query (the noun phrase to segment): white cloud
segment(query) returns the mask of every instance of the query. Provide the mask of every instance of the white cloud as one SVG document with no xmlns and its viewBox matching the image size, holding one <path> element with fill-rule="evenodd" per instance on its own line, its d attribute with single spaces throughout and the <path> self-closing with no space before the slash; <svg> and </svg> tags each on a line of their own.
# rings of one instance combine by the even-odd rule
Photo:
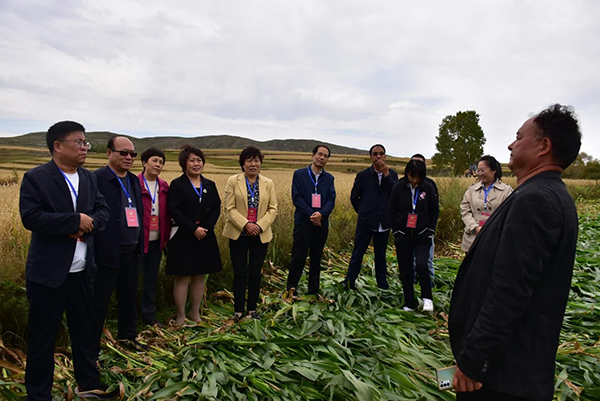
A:
<svg viewBox="0 0 600 401">
<path fill-rule="evenodd" d="M 596 21 L 600 5 L 592 0 L 537 2 L 476 1 L 412 3 L 388 1 L 366 3 L 359 1 L 305 1 L 297 2 L 245 1 L 204 2 L 182 1 L 27 1 L 5 0 L 0 7 L 0 132 L 12 134 L 28 133 L 35 121 L 43 131 L 51 122 L 66 118 L 81 121 L 90 130 L 144 133 L 151 135 L 205 135 L 227 133 L 261 140 L 289 138 L 315 138 L 366 149 L 374 142 L 385 143 L 390 154 L 406 156 L 416 152 L 433 155 L 438 127 L 443 117 L 461 110 L 477 110 L 487 139 L 486 151 L 507 162 L 507 146 L 528 114 L 556 102 L 572 104 L 581 118 L 584 135 L 583 150 L 596 156 L 600 149 L 599 128 L 600 50 L 600 27 Z"/>
</svg>

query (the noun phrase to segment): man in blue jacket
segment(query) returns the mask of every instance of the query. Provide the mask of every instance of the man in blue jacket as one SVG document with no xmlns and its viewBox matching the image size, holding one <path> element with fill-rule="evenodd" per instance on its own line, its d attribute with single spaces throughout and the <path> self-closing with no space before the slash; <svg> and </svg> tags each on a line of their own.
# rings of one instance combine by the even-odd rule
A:
<svg viewBox="0 0 600 401">
<path fill-rule="evenodd" d="M 132 166 L 137 153 L 133 144 L 127 137 L 115 136 L 109 139 L 107 146 L 108 165 L 95 171 L 99 188 L 111 210 L 111 216 L 104 231 L 96 238 L 96 249 L 98 272 L 94 283 L 95 293 L 94 327 L 96 339 L 95 343 L 99 344 L 112 293 L 116 290 L 118 309 L 118 338 L 125 341 L 129 345 L 135 347 L 141 346 L 136 340 L 137 328 L 136 296 L 137 292 L 139 258 L 143 253 L 143 207 L 141 189 L 138 178 L 129 171 Z"/>
<path fill-rule="evenodd" d="M 577 157 L 581 143 L 579 125 L 571 108 L 556 104 L 528 119 L 517 132 L 515 141 L 508 147 L 511 152 L 509 167 L 517 178 L 517 188 L 493 213 L 476 237 L 459 270 L 452 296 L 449 317 L 450 340 L 457 367 L 453 382 L 459 400 L 552 400 L 554 391 L 555 361 L 561 327 L 569 294 L 575 255 L 578 227 L 578 218 L 574 202 L 561 179 L 561 174 Z"/>
<path fill-rule="evenodd" d="M 354 245 L 353 251 L 344 283 L 344 288 L 356 289 L 355 282 L 360 272 L 363 257 L 372 238 L 374 246 L 375 272 L 378 288 L 385 289 L 390 287 L 387 281 L 386 252 L 389 236 L 389 232 L 392 225 L 388 210 L 389 197 L 394 185 L 398 180 L 397 172 L 389 168 L 385 162 L 386 154 L 385 147 L 379 143 L 371 147 L 369 151 L 372 166 L 358 173 L 355 179 L 350 198 L 352 205 L 358 216 Z"/>
<path fill-rule="evenodd" d="M 55 340 L 62 323 L 62 314 L 66 311 L 75 375 L 78 386 L 76 393 L 82 396 L 91 395 L 99 399 L 110 399 L 119 395 L 119 391 L 108 392 L 101 382 L 95 360 L 92 330 L 94 255 L 94 236 L 106 226 L 110 211 L 98 189 L 96 177 L 82 166 L 85 162 L 90 145 L 85 138 L 85 129 L 81 124 L 70 121 L 62 121 L 51 126 L 46 135 L 46 141 L 52 157 L 50 162 L 25 173 L 20 190 L 20 212 L 23 224 L 32 234 L 26 266 L 26 285 L 29 304 L 28 336 L 28 348 L 25 381 L 28 400 L 50 400 L 53 381 Z"/>
<path fill-rule="evenodd" d="M 305 265 L 307 254 L 310 249 L 310 264 L 308 282 L 308 294 L 319 295 L 321 260 L 324 246 L 328 235 L 329 217 L 335 205 L 336 192 L 334 186 L 334 177 L 323 169 L 330 156 L 330 149 L 324 145 L 316 145 L 312 151 L 312 162 L 310 166 L 296 170 L 293 177 L 292 188 L 292 200 L 295 207 L 292 258 L 287 281 L 287 296 L 297 295 L 296 290 Z"/>
</svg>

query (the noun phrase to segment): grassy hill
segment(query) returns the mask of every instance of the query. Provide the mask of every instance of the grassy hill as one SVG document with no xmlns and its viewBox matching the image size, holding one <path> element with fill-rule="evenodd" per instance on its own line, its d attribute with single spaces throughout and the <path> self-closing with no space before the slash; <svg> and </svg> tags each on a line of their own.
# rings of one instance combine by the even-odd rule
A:
<svg viewBox="0 0 600 401">
<path fill-rule="evenodd" d="M 248 145 L 254 145 L 263 150 L 297 152 L 310 152 L 316 144 L 321 143 L 315 140 L 293 139 L 264 141 L 263 142 L 237 136 L 223 135 L 218 135 L 188 138 L 171 136 L 140 138 L 124 135 L 130 139 L 138 149 L 145 149 L 153 146 L 162 149 L 178 149 L 186 143 L 202 149 L 241 149 Z M 46 147 L 45 138 L 45 132 L 35 132 L 14 137 L 0 137 L 0 145 L 32 147 Z M 87 132 L 86 137 L 94 146 L 93 150 L 98 151 L 104 150 L 110 137 L 117 134 L 109 132 Z M 332 144 L 324 142 L 330 148 L 333 154 L 366 154 L 364 150 Z"/>
</svg>

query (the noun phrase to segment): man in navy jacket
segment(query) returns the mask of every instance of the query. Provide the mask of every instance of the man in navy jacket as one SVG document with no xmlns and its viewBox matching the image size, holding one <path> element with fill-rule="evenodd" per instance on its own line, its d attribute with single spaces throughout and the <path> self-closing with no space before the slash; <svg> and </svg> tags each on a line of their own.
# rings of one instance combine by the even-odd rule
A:
<svg viewBox="0 0 600 401">
<path fill-rule="evenodd" d="M 133 144 L 127 137 L 115 136 L 108 141 L 107 149 L 108 165 L 95 171 L 99 188 L 111 210 L 111 216 L 104 231 L 96 238 L 96 250 L 98 271 L 94 284 L 95 291 L 94 330 L 98 346 L 112 293 L 116 290 L 118 306 L 118 339 L 128 340 L 130 345 L 139 345 L 136 340 L 137 332 L 137 322 L 136 301 L 139 265 L 139 259 L 143 252 L 143 206 L 139 179 L 129 171 L 137 154 Z"/>
<path fill-rule="evenodd" d="M 561 172 L 574 161 L 580 149 L 581 135 L 577 121 L 571 108 L 558 105 L 554 105 L 526 121 L 517 133 L 516 139 L 509 147 L 511 157 L 508 165 L 517 178 L 518 187 L 490 217 L 477 236 L 459 270 L 452 296 L 449 317 L 449 330 L 452 349 L 458 366 L 453 381 L 458 400 L 552 400 L 554 390 L 555 360 L 561 326 L 570 289 L 577 240 L 578 220 L 574 202 L 561 179 Z"/>
<path fill-rule="evenodd" d="M 374 245 L 375 269 L 377 284 L 379 288 L 386 289 L 390 287 L 387 281 L 386 252 L 390 229 L 392 225 L 388 209 L 389 198 L 394 185 L 398 180 L 397 172 L 387 166 L 385 162 L 386 154 L 385 147 L 379 143 L 370 147 L 369 154 L 373 165 L 368 168 L 359 172 L 356 176 L 350 197 L 351 203 L 358 216 L 354 245 L 354 249 L 352 254 L 344 284 L 346 288 L 355 289 L 355 281 L 360 272 L 363 257 L 372 238 Z"/>
<path fill-rule="evenodd" d="M 118 391 L 109 394 L 99 379 L 99 373 L 95 361 L 92 329 L 94 254 L 94 235 L 105 227 L 109 217 L 109 210 L 102 195 L 98 190 L 96 177 L 89 171 L 81 167 L 85 162 L 90 145 L 85 139 L 85 130 L 82 125 L 71 121 L 62 121 L 51 126 L 46 135 L 46 142 L 53 158 L 50 162 L 25 173 L 20 190 L 20 212 L 23 224 L 32 234 L 26 266 L 26 284 L 29 306 L 28 349 L 25 382 L 29 400 L 50 400 L 53 380 L 55 343 L 65 310 L 72 347 L 75 377 L 79 386 L 77 393 L 89 392 L 106 399 L 118 395 Z"/>
<path fill-rule="evenodd" d="M 296 295 L 296 289 L 303 271 L 309 249 L 310 249 L 310 263 L 308 283 L 308 294 L 318 294 L 320 282 L 320 267 L 323 250 L 328 234 L 328 219 L 335 205 L 336 192 L 334 186 L 334 177 L 323 169 L 331 155 L 328 147 L 324 145 L 316 145 L 312 152 L 312 164 L 308 167 L 299 169 L 294 172 L 292 187 L 292 200 L 295 207 L 292 258 L 287 281 L 287 292 L 289 296 Z"/>
</svg>

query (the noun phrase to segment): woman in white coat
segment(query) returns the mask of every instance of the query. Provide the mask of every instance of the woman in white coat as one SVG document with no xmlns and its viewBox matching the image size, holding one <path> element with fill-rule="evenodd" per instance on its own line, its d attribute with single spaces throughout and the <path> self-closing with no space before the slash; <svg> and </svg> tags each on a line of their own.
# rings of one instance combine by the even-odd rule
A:
<svg viewBox="0 0 600 401">
<path fill-rule="evenodd" d="M 501 182 L 502 170 L 500 165 L 494 157 L 486 155 L 479 160 L 477 167 L 477 173 L 479 181 L 471 185 L 467 190 L 461 203 L 461 213 L 462 219 L 465 225 L 461 248 L 466 252 L 468 251 L 475 238 L 487 220 L 491 215 L 508 196 L 512 193 L 513 189 L 508 185 Z"/>
</svg>

